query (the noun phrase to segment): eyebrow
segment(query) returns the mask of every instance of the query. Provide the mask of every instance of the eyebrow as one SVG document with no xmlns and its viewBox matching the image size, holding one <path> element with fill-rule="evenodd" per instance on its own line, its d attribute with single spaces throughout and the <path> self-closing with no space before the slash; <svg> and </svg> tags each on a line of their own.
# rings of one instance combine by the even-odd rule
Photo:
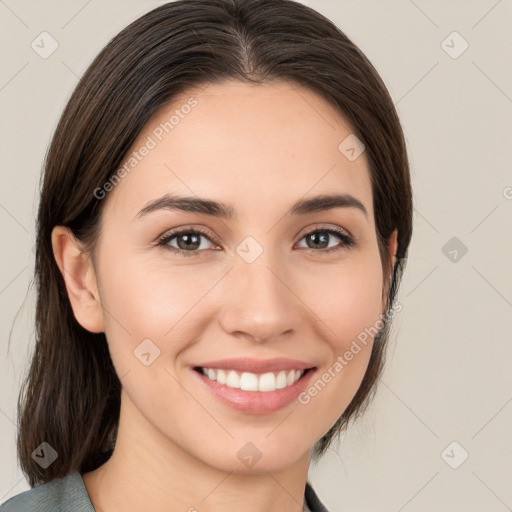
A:
<svg viewBox="0 0 512 512">
<path fill-rule="evenodd" d="M 237 217 L 235 209 L 230 205 L 216 201 L 197 197 L 187 196 L 179 196 L 167 194 L 150 202 L 136 215 L 135 220 L 157 210 L 174 210 L 204 214 L 229 220 Z M 301 215 L 338 208 L 354 208 L 360 211 L 368 218 L 368 213 L 361 201 L 349 194 L 325 194 L 305 199 L 301 199 L 294 204 L 288 213 L 292 215 Z"/>
</svg>

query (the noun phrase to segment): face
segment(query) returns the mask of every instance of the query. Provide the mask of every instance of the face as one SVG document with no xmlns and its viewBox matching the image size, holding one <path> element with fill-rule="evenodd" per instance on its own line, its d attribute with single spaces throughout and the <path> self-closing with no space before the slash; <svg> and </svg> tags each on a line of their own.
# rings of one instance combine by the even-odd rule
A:
<svg viewBox="0 0 512 512">
<path fill-rule="evenodd" d="M 352 130 L 337 111 L 314 92 L 283 82 L 261 85 L 228 82 L 191 90 L 157 113 L 142 131 L 126 159 L 120 181 L 106 186 L 100 235 L 95 252 L 95 277 L 102 307 L 103 323 L 115 367 L 123 385 L 121 422 L 143 419 L 147 433 L 203 462 L 226 471 L 275 471 L 289 466 L 308 453 L 344 411 L 358 389 L 368 364 L 373 340 L 369 337 L 355 349 L 354 342 L 363 331 L 375 325 L 384 309 L 382 268 L 376 237 L 369 170 L 365 153 L 351 160 L 338 147 Z M 319 196 L 346 196 L 328 203 L 309 202 Z M 262 455 L 257 464 L 243 464 L 246 455 L 257 456 Z M 209 366 L 209 377 L 196 368 Z"/>
</svg>

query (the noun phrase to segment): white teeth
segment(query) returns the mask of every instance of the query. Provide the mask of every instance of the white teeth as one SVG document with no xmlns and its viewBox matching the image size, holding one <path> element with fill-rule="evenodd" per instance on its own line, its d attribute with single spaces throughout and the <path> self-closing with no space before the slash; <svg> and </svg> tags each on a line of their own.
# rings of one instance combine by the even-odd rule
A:
<svg viewBox="0 0 512 512">
<path fill-rule="evenodd" d="M 276 381 L 276 386 L 274 386 L 278 389 L 281 389 L 287 386 L 288 382 L 287 375 L 285 371 L 280 371 L 277 376 Z M 295 375 L 294 370 L 289 371 L 289 376 L 291 373 L 293 379 Z"/>
<path fill-rule="evenodd" d="M 267 373 L 260 375 L 258 383 L 258 390 L 261 391 L 271 391 L 275 389 L 276 389 L 276 378 L 274 374 L 275 373 L 269 372 L 271 373 Z"/>
<path fill-rule="evenodd" d="M 225 371 L 223 370 L 217 370 L 216 380 L 221 384 L 225 384 L 226 382 L 227 376 Z"/>
<path fill-rule="evenodd" d="M 218 382 L 232 388 L 237 388 L 246 391 L 261 391 L 266 392 L 284 388 L 293 385 L 303 374 L 305 370 L 290 370 L 288 371 L 282 370 L 276 373 L 271 372 L 263 374 L 256 374 L 244 371 L 241 375 L 237 372 L 233 370 L 217 370 L 208 368 L 201 368 L 203 374 L 210 379 Z"/>
<path fill-rule="evenodd" d="M 258 391 L 258 376 L 255 374 L 245 372 L 241 374 L 240 383 L 240 388 L 245 391 Z"/>
<path fill-rule="evenodd" d="M 234 371 L 232 370 L 231 369 L 227 375 L 226 382 L 225 384 L 229 387 L 236 388 L 240 388 L 240 376 Z M 215 370 L 211 370 L 213 373 L 214 377 L 212 378 L 208 376 L 210 378 L 215 381 Z"/>
</svg>

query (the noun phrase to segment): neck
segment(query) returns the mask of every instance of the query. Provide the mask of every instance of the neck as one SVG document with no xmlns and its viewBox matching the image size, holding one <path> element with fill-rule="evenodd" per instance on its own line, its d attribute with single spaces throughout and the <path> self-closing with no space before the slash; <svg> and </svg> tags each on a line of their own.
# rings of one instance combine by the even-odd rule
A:
<svg viewBox="0 0 512 512">
<path fill-rule="evenodd" d="M 122 394 L 121 413 L 115 449 L 109 460 L 97 469 L 82 476 L 87 491 L 96 510 L 112 512 L 127 510 L 135 512 L 175 512 L 211 512 L 221 510 L 225 512 L 302 512 L 304 504 L 304 493 L 311 453 L 306 452 L 293 464 L 283 470 L 273 471 L 260 466 L 261 470 L 243 468 L 242 464 L 232 470 L 221 469 L 205 462 L 152 427 L 127 398 Z M 203 449 L 207 449 L 207 444 L 198 440 Z"/>
</svg>

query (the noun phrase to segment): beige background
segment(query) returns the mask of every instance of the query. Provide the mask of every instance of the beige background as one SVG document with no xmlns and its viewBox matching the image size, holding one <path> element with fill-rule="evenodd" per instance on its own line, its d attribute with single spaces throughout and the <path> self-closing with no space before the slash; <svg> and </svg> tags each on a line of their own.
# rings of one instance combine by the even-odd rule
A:
<svg viewBox="0 0 512 512">
<path fill-rule="evenodd" d="M 316 490 L 330 511 L 428 512 L 437 511 L 498 512 L 512 509 L 512 387 L 510 326 L 512 318 L 512 178 L 510 154 L 512 139 L 512 42 L 511 38 L 512 6 L 511 0 L 401 1 L 312 0 L 307 3 L 330 18 L 368 55 L 388 86 L 401 117 L 409 147 L 415 196 L 415 224 L 408 266 L 399 297 L 404 309 L 397 317 L 387 366 L 373 407 L 309 473 Z M 2 64 L 0 71 L 1 139 L 0 166 L 0 315 L 1 383 L 0 412 L 0 502 L 29 487 L 17 465 L 15 450 L 16 397 L 33 341 L 33 292 L 27 292 L 33 269 L 34 227 L 40 166 L 57 120 L 77 80 L 99 50 L 125 25 L 162 2 L 136 0 L 48 0 L 0 0 Z M 48 31 L 60 46 L 48 59 L 42 59 L 30 46 L 42 31 Z M 447 242 L 466 245 L 466 255 Z M 456 59 L 466 40 L 470 47 Z M 456 469 L 451 468 L 461 463 L 466 450 L 470 456 Z M 11 330 L 11 350 L 7 344 Z"/>
</svg>

